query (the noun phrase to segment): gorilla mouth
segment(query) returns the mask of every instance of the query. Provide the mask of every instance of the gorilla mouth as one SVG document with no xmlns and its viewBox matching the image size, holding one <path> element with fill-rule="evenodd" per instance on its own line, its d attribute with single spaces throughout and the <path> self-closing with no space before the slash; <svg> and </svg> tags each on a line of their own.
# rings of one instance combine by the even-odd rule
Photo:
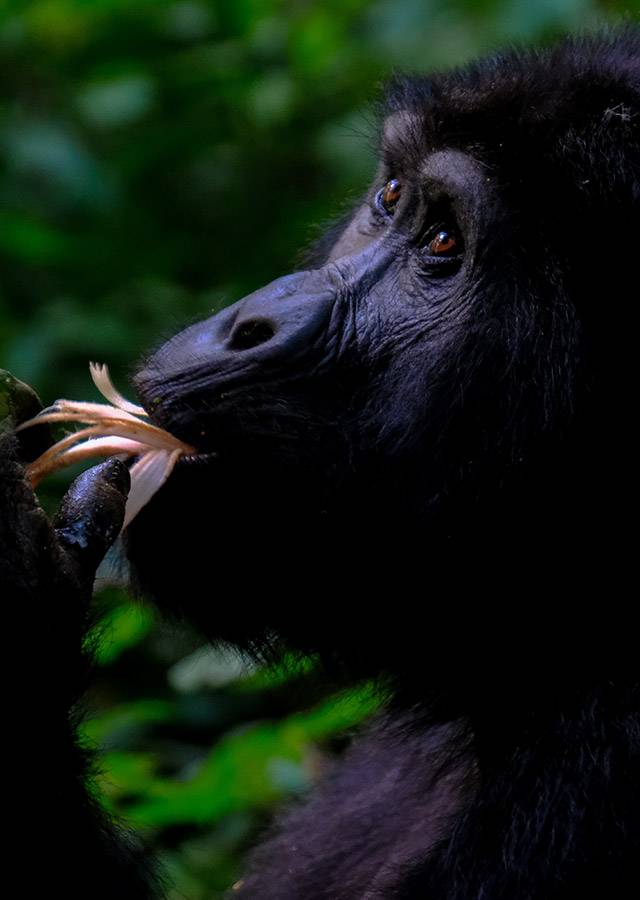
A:
<svg viewBox="0 0 640 900">
<path fill-rule="evenodd" d="M 181 455 L 175 464 L 180 467 L 196 467 L 208 464 L 212 461 L 219 458 L 219 454 L 213 451 L 205 451 L 201 452 L 187 453 Z"/>
</svg>

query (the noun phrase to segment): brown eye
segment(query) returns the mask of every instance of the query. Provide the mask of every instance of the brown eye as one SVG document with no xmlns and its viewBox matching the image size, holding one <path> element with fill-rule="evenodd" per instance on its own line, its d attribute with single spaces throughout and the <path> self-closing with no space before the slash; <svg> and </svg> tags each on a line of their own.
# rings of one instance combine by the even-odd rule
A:
<svg viewBox="0 0 640 900">
<path fill-rule="evenodd" d="M 429 254 L 435 256 L 454 255 L 458 250 L 459 241 L 454 231 L 440 230 L 430 242 L 427 247 Z"/>
<path fill-rule="evenodd" d="M 391 179 L 386 184 L 378 195 L 379 200 L 379 204 L 384 212 L 388 215 L 392 215 L 399 200 L 401 195 L 401 184 L 399 180 L 395 179 Z"/>
</svg>

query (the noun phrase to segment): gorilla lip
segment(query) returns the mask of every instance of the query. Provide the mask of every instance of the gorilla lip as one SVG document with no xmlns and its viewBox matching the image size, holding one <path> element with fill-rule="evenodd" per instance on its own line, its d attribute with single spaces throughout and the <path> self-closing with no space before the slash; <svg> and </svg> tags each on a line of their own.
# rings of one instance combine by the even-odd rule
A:
<svg viewBox="0 0 640 900">
<path fill-rule="evenodd" d="M 149 416 L 144 408 L 128 401 L 113 386 L 106 365 L 90 363 L 90 373 L 96 387 L 110 404 L 93 403 L 60 399 L 28 421 L 20 424 L 16 430 L 45 423 L 78 422 L 88 426 L 69 434 L 53 445 L 34 461 L 26 466 L 26 473 L 34 488 L 46 476 L 59 469 L 98 456 L 138 457 L 130 468 L 131 487 L 126 506 L 123 528 L 126 527 L 169 477 L 176 463 L 181 457 L 190 461 L 198 460 L 197 449 L 147 421 Z"/>
</svg>

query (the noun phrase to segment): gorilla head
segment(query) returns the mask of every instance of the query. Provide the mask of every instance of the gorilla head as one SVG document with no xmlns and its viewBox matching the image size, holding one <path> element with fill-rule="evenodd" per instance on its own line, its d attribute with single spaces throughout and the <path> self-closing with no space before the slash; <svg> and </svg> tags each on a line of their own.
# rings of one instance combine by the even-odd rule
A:
<svg viewBox="0 0 640 900">
<path fill-rule="evenodd" d="M 137 376 L 137 390 L 152 419 L 198 448 L 199 456 L 184 463 L 129 529 L 128 552 L 142 590 L 197 621 L 212 634 L 250 645 L 278 634 L 297 647 L 340 657 L 368 671 L 414 665 L 453 668 L 462 653 L 480 663 L 498 623 L 543 634 L 549 661 L 555 658 L 551 644 L 567 647 L 566 623 L 577 640 L 576 608 L 585 587 L 614 589 L 626 563 L 624 514 L 630 491 L 626 436 L 635 334 L 637 250 L 640 220 L 640 36 L 632 28 L 605 37 L 567 40 L 546 51 L 507 53 L 450 73 L 397 79 L 389 87 L 381 120 L 379 166 L 366 197 L 311 251 L 305 270 L 289 274 L 171 339 L 144 362 Z M 581 612 L 578 643 L 587 654 L 600 617 Z"/>
</svg>

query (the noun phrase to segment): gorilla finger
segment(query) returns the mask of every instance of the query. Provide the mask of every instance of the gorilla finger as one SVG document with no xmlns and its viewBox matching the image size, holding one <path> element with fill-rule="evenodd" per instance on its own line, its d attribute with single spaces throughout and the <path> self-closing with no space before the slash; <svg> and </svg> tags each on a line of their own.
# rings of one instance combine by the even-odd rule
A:
<svg viewBox="0 0 640 900">
<path fill-rule="evenodd" d="M 36 392 L 28 385 L 18 379 L 6 370 L 0 369 L 0 426 L 12 429 L 22 422 L 34 417 L 42 408 L 42 404 Z M 42 424 L 24 430 L 16 434 L 18 456 L 22 463 L 31 462 L 43 453 L 54 441 L 48 424 Z"/>
<path fill-rule="evenodd" d="M 122 528 L 126 501 L 130 486 L 130 478 L 128 468 L 118 458 L 113 458 L 86 471 L 75 480 L 65 495 L 53 522 L 60 543 L 76 567 L 81 578 L 92 579 L 97 567 Z"/>
</svg>

